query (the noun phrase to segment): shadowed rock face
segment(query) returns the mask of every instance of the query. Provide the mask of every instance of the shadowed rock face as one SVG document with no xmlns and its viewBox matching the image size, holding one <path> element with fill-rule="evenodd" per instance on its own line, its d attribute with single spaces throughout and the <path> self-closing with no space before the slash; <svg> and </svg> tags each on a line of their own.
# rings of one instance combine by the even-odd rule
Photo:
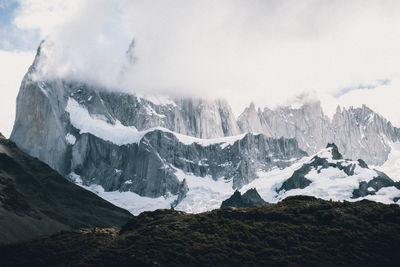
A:
<svg viewBox="0 0 400 267">
<path fill-rule="evenodd" d="M 294 189 L 300 188 L 301 189 L 305 188 L 311 184 L 312 183 L 309 179 L 305 178 L 305 174 L 306 176 L 311 170 L 312 166 L 308 164 L 304 164 L 300 169 L 296 170 L 290 178 L 283 182 L 282 186 L 277 190 L 279 192 L 283 190 L 288 191 Z"/>
<path fill-rule="evenodd" d="M 233 195 L 229 198 L 223 201 L 221 205 L 221 208 L 228 207 L 249 207 L 260 206 L 268 204 L 268 203 L 263 200 L 258 193 L 256 189 L 248 189 L 242 196 L 240 192 L 236 190 Z"/>
<path fill-rule="evenodd" d="M 133 216 L 126 211 L 119 208 L 76 185 L 68 181 L 44 163 L 24 153 L 12 142 L 0 135 L 0 243 L 26 240 L 44 234 L 49 234 L 66 229 L 84 227 L 99 227 L 120 226 Z"/>
<path fill-rule="evenodd" d="M 328 143 L 327 148 L 332 148 L 332 152 L 331 150 L 332 155 L 332 159 L 336 160 L 340 160 L 344 158 L 343 157 L 341 153 L 339 151 L 337 146 L 335 145 L 337 144 L 332 143 Z"/>
<path fill-rule="evenodd" d="M 393 186 L 400 190 L 400 182 L 395 182 L 384 173 L 379 171 L 375 170 L 377 172 L 377 176 L 375 177 L 371 180 L 367 182 L 364 181 L 359 183 L 359 188 L 354 190 L 353 193 L 353 198 L 363 197 L 369 195 L 373 195 L 377 191 L 378 191 L 382 188 L 387 187 L 391 187 Z M 374 191 L 367 190 L 370 188 L 374 189 L 372 190 Z"/>
<path fill-rule="evenodd" d="M 274 167 L 283 168 L 289 166 L 291 159 L 304 157 L 305 153 L 297 148 L 296 140 L 266 138 L 265 136 L 248 134 L 231 145 L 222 147 L 219 143 L 205 146 L 195 143 L 187 145 L 179 141 L 173 133 L 156 130 L 146 134 L 138 144 L 131 144 L 119 146 L 96 137 L 90 134 L 83 134 L 79 136 L 72 150 L 71 170 L 80 175 L 85 185 L 100 184 L 108 191 L 120 190 L 134 192 L 142 196 L 158 197 L 168 193 L 177 194 L 182 186 L 181 177 L 175 176 L 176 169 L 201 177 L 210 176 L 215 180 L 220 179 L 232 180 L 234 188 L 239 188 L 257 178 L 256 171 L 261 170 L 267 171 Z"/>
</svg>

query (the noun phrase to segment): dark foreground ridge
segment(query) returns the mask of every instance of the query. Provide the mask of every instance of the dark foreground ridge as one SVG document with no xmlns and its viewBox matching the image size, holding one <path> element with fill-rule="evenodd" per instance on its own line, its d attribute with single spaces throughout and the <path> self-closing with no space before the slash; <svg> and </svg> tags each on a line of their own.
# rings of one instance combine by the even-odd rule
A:
<svg viewBox="0 0 400 267">
<path fill-rule="evenodd" d="M 0 243 L 6 243 L 30 239 L 45 234 L 52 234 L 58 231 L 86 227 L 107 227 L 124 225 L 132 216 L 129 212 L 117 207 L 94 194 L 70 182 L 53 170 L 46 164 L 24 153 L 11 141 L 0 135 Z M 0 267 L 2 260 L 0 256 Z"/>
<path fill-rule="evenodd" d="M 317 199 L 313 197 L 298 196 L 288 198 L 277 204 L 248 208 L 225 208 L 199 214 L 192 214 L 171 210 L 159 210 L 152 212 L 145 212 L 129 221 L 118 234 L 114 230 L 106 229 L 87 230 L 63 232 L 49 237 L 43 237 L 33 241 L 0 247 L 3 255 L 2 260 L 5 266 L 25 265 L 44 266 L 42 265 L 97 266 L 212 266 L 216 265 L 275 266 L 297 265 L 308 266 L 396 266 L 400 260 L 400 207 L 394 204 L 387 205 L 366 200 L 355 202 L 333 202 Z"/>
<path fill-rule="evenodd" d="M 255 188 L 252 188 L 248 190 L 242 195 L 237 189 L 231 197 L 223 201 L 221 205 L 221 208 L 228 207 L 249 207 L 260 206 L 268 204 L 268 203 L 263 200 Z"/>
</svg>

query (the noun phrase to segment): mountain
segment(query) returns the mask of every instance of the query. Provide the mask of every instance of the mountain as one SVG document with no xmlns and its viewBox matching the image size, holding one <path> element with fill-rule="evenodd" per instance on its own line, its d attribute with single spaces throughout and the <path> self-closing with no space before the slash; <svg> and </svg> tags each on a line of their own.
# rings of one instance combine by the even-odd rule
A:
<svg viewBox="0 0 400 267">
<path fill-rule="evenodd" d="M 134 214 L 159 208 L 171 208 L 196 213 L 220 207 L 222 201 L 228 198 L 237 190 L 244 192 L 253 186 L 267 202 L 273 203 L 279 199 L 276 190 L 308 159 L 303 157 L 318 153 L 329 143 L 335 143 L 346 158 L 360 158 L 370 165 L 383 164 L 390 155 L 393 145 L 400 140 L 400 130 L 392 126 L 388 121 L 365 106 L 361 108 L 338 109 L 331 121 L 324 113 L 319 102 L 309 102 L 298 108 L 282 107 L 275 109 L 257 109 L 252 103 L 236 120 L 228 103 L 223 100 L 213 100 L 142 95 L 117 91 L 94 84 L 68 79 L 55 79 L 39 75 L 40 66 L 51 53 L 46 53 L 46 41 L 39 47 L 35 60 L 22 81 L 17 100 L 16 118 L 11 138 L 22 150 L 46 163 L 68 179 Z M 358 183 L 341 189 L 347 194 L 332 196 L 338 199 L 349 199 L 354 186 L 358 187 Z M 318 196 L 325 198 L 332 194 L 317 192 Z M 393 202 L 393 198 L 385 194 L 385 202 Z M 281 190 L 279 194 L 288 194 L 294 190 Z M 308 177 L 303 177 L 302 186 L 306 186 Z M 365 193 L 362 197 L 373 197 Z"/>
<path fill-rule="evenodd" d="M 327 149 L 323 152 L 315 156 L 308 162 L 302 165 L 302 167 L 295 171 L 290 178 L 283 182 L 282 186 L 277 191 L 287 191 L 295 189 L 304 189 L 312 185 L 313 182 L 305 177 L 314 177 L 314 183 L 320 183 L 325 179 L 334 180 L 335 177 L 338 182 L 333 185 L 321 184 L 320 187 L 324 186 L 325 191 L 338 189 L 340 179 L 345 178 L 346 180 L 340 182 L 342 186 L 349 185 L 357 181 L 359 183 L 357 188 L 353 190 L 351 198 L 355 198 L 364 197 L 368 195 L 375 195 L 379 193 L 382 188 L 391 188 L 400 198 L 400 182 L 395 182 L 384 173 L 376 170 L 369 169 L 367 164 L 362 160 L 354 161 L 343 159 L 343 158 L 335 144 L 328 144 Z M 343 174 L 348 177 L 347 178 L 339 176 Z M 396 203 L 396 198 L 392 200 Z M 319 188 L 316 190 L 320 190 L 323 188 Z M 341 193 L 337 191 L 336 193 Z"/>
<path fill-rule="evenodd" d="M 256 189 L 253 188 L 248 190 L 242 195 L 237 189 L 231 197 L 223 201 L 221 205 L 221 208 L 228 207 L 249 207 L 260 206 L 268 204 L 268 203 L 263 200 L 258 193 Z"/>
<path fill-rule="evenodd" d="M 121 226 L 133 216 L 126 211 L 111 204 L 92 193 L 68 181 L 47 165 L 21 151 L 14 142 L 6 139 L 0 133 L 0 243 L 31 239 L 40 235 L 49 234 L 73 228 L 88 227 L 100 227 Z"/>
<path fill-rule="evenodd" d="M 387 120 L 364 105 L 360 108 L 355 108 L 351 107 L 348 109 L 338 107 L 336 112 L 331 120 L 324 114 L 320 102 L 308 102 L 298 108 L 286 107 L 279 107 L 274 110 L 266 108 L 262 111 L 256 110 L 253 103 L 238 117 L 238 124 L 242 132 L 254 132 L 263 133 L 267 136 L 274 137 L 278 137 L 295 138 L 299 143 L 299 147 L 309 154 L 315 153 L 326 146 L 327 143 L 335 143 L 347 158 L 363 158 L 368 164 L 377 165 L 381 165 L 386 161 L 391 150 L 391 144 L 395 143 L 400 141 L 400 129 L 395 127 Z"/>
<path fill-rule="evenodd" d="M 277 204 L 248 208 L 225 208 L 199 214 L 192 214 L 171 210 L 158 210 L 154 212 L 145 212 L 133 218 L 119 231 L 115 229 L 84 229 L 64 232 L 50 236 L 46 236 L 27 242 L 4 246 L 0 246 L 3 266 L 168 266 L 216 266 L 223 265 L 236 266 L 240 265 L 263 266 L 397 266 L 400 259 L 399 251 L 400 247 L 400 207 L 396 205 L 387 205 L 366 200 L 354 202 L 333 202 L 304 196 L 288 197 Z"/>
<path fill-rule="evenodd" d="M 241 187 L 236 194 L 230 187 L 230 184 L 223 183 L 209 179 L 199 179 L 193 176 L 185 176 L 190 188 L 185 197 L 174 209 L 178 210 L 196 213 L 217 208 L 224 201 L 231 197 L 240 201 L 239 194 L 243 194 L 250 189 L 255 189 L 263 200 L 269 203 L 276 203 L 289 196 L 302 195 L 313 196 L 327 200 L 354 201 L 365 199 L 388 203 L 397 203 L 400 198 L 400 183 L 398 178 L 392 178 L 381 171 L 370 167 L 361 159 L 355 160 L 345 159 L 335 144 L 331 143 L 327 147 L 312 155 L 296 160 L 286 168 L 273 168 L 265 171 L 261 170 L 256 172 L 258 178 Z"/>
<path fill-rule="evenodd" d="M 38 50 L 35 61 L 24 78 L 18 95 L 16 120 L 11 137 L 23 150 L 45 162 L 67 178 L 88 188 L 98 184 L 101 188 L 92 189 L 96 192 L 132 192 L 141 197 L 169 199 L 162 204 L 176 206 L 192 188 L 188 181 L 188 176 L 195 176 L 199 178 L 210 178 L 212 182 L 221 180 L 233 189 L 237 189 L 257 178 L 257 171 L 261 170 L 266 171 L 276 167 L 281 168 L 289 166 L 293 161 L 307 154 L 298 148 L 296 140 L 281 138 L 269 138 L 262 135 L 240 134 L 229 105 L 223 100 L 210 101 L 202 99 L 175 99 L 156 97 L 148 97 L 110 91 L 104 88 L 78 82 L 61 80 L 39 80 L 36 75 L 36 67 L 40 62 L 42 54 L 43 44 Z"/>
<path fill-rule="evenodd" d="M 66 110 L 69 101 L 75 102 L 87 109 L 89 113 L 99 119 L 112 125 L 121 125 L 134 128 L 140 131 L 156 127 L 162 127 L 186 135 L 202 138 L 211 138 L 236 135 L 240 133 L 230 107 L 224 100 L 209 101 L 205 99 L 172 99 L 168 97 L 153 96 L 141 97 L 137 95 L 110 91 L 105 88 L 75 81 L 54 79 L 39 79 L 37 74 L 39 66 L 46 54 L 41 51 L 46 48 L 46 43 L 42 42 L 34 61 L 28 72 L 23 79 L 17 99 L 17 109 L 14 127 L 10 138 L 14 141 L 25 151 L 47 163 L 63 175 L 67 174 L 69 159 L 70 142 L 74 137 L 74 128 L 69 122 L 68 114 Z"/>
</svg>

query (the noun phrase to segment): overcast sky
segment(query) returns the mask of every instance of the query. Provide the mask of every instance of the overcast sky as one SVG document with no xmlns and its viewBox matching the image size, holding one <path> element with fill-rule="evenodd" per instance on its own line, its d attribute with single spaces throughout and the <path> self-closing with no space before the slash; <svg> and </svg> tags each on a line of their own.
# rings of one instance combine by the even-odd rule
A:
<svg viewBox="0 0 400 267">
<path fill-rule="evenodd" d="M 398 106 L 400 99 L 400 1 L 337 0 L 295 0 L 291 1 L 245 0 L 192 1 L 188 0 L 136 1 L 78 0 L 74 1 L 56 0 L 0 0 L 0 85 L 2 96 L 0 100 L 0 131 L 7 135 L 11 132 L 15 111 L 15 100 L 22 77 L 31 63 L 40 40 L 44 39 L 52 44 L 51 56 L 43 70 L 43 75 L 78 79 L 98 83 L 115 89 L 148 94 L 163 94 L 177 96 L 223 97 L 229 101 L 237 115 L 253 100 L 258 107 L 268 106 L 272 108 L 280 104 L 292 104 L 311 99 L 320 99 L 327 114 L 331 116 L 338 104 L 345 106 L 366 104 L 392 121 L 396 126 L 400 126 L 400 114 Z M 131 67 L 127 65 L 126 52 L 133 38 L 135 39 L 134 54 L 136 61 Z"/>
</svg>

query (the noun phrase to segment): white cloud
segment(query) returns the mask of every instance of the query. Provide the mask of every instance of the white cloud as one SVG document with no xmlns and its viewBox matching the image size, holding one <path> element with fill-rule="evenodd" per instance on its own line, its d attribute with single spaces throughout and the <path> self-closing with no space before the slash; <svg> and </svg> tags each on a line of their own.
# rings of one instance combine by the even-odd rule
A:
<svg viewBox="0 0 400 267">
<path fill-rule="evenodd" d="M 337 105 L 341 105 L 343 107 L 347 107 L 352 106 L 357 107 L 365 104 L 372 109 L 391 121 L 395 126 L 400 127 L 399 98 L 400 100 L 400 77 L 396 77 L 390 84 L 381 86 L 373 90 L 354 90 L 344 95 L 337 99 L 335 99 L 329 95 L 321 96 L 322 102 L 327 113 L 332 116 L 333 113 Z"/>
<path fill-rule="evenodd" d="M 217 1 L 171 0 L 127 1 L 86 0 L 74 1 L 20 0 L 21 5 L 15 20 L 17 26 L 24 29 L 40 29 L 43 38 L 54 41 L 55 52 L 46 63 L 48 74 L 74 77 L 139 92 L 218 97 L 226 97 L 233 106 L 237 115 L 250 100 L 261 106 L 267 105 L 271 107 L 286 102 L 294 96 L 305 92 L 313 92 L 320 97 L 329 113 L 335 103 L 343 104 L 365 102 L 382 113 L 390 115 L 396 121 L 400 121 L 400 115 L 394 115 L 398 106 L 392 100 L 399 96 L 394 82 L 383 91 L 379 87 L 373 90 L 354 91 L 336 99 L 329 97 L 336 92 L 353 85 L 369 83 L 381 79 L 399 80 L 400 65 L 400 31 L 399 2 L 393 1 L 356 0 L 352 1 L 339 0 L 327 1 L 308 0 L 302 1 L 223 0 Z M 123 79 L 121 75 L 124 54 L 133 36 L 135 40 L 136 65 L 128 69 Z"/>
<path fill-rule="evenodd" d="M 38 29 L 41 31 L 42 37 L 52 34 L 59 31 L 59 27 L 72 20 L 75 15 L 85 10 L 79 10 L 80 5 L 79 4 L 85 1 L 68 1 L 54 0 L 50 1 L 42 0 L 17 0 L 19 4 L 14 22 L 15 25 L 22 29 Z"/>
<path fill-rule="evenodd" d="M 15 117 L 16 99 L 21 81 L 29 66 L 32 62 L 34 57 L 34 53 L 28 52 L 15 52 L 1 51 L 0 49 L 0 84 L 1 100 L 0 109 L 0 132 L 8 138 L 11 133 Z"/>
</svg>

